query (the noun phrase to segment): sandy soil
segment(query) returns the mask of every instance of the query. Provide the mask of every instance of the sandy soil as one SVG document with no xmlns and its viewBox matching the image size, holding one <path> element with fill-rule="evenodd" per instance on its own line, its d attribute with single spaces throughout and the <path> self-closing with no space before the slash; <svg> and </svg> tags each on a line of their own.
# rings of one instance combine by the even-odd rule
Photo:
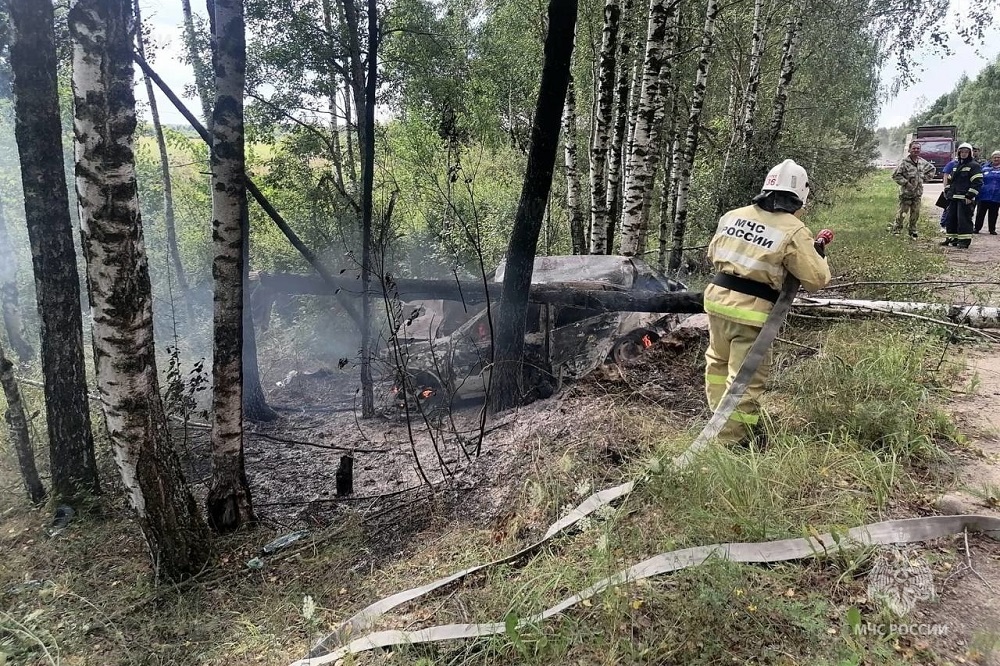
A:
<svg viewBox="0 0 1000 666">
<path fill-rule="evenodd" d="M 936 581 L 938 600 L 921 606 L 915 620 L 947 627 L 948 636 L 926 639 L 936 651 L 958 663 L 1000 665 L 1000 544 L 985 537 L 970 538 L 967 552 L 963 536 L 941 545 L 960 554 L 954 570 Z M 994 347 L 965 349 L 968 368 L 965 379 L 972 390 L 967 394 L 956 393 L 950 406 L 962 430 L 970 439 L 971 451 L 958 460 L 956 488 L 938 501 L 937 508 L 943 512 L 997 514 L 995 500 L 1000 492 L 1000 352 Z M 980 284 L 957 287 L 949 293 L 958 303 L 1000 304 L 1000 286 L 984 283 L 1000 281 L 1000 236 L 990 236 L 985 229 L 973 239 L 970 249 L 944 248 L 950 267 L 948 279 L 976 281 Z M 938 185 L 928 187 L 925 193 L 926 214 L 937 218 L 941 211 L 932 205 L 941 189 Z"/>
</svg>

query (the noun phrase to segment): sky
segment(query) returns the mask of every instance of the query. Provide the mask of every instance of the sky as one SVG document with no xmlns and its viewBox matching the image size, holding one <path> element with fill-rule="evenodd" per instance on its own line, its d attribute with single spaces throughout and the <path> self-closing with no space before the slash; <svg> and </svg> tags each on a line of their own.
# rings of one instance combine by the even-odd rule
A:
<svg viewBox="0 0 1000 666">
<path fill-rule="evenodd" d="M 937 97 L 950 91 L 963 74 L 973 78 L 986 66 L 1000 55 L 1000 22 L 987 32 L 983 45 L 976 48 L 964 44 L 958 39 L 951 40 L 952 55 L 943 57 L 927 47 L 920 48 L 917 58 L 919 69 L 916 82 L 893 98 L 884 100 L 878 122 L 878 126 L 895 126 L 903 123 L 917 111 L 933 102 Z M 153 68 L 175 92 L 181 96 L 185 87 L 194 83 L 190 67 L 182 62 L 182 16 L 179 2 L 175 0 L 140 0 L 144 21 L 150 25 L 153 39 L 157 45 L 157 51 L 151 59 Z M 186 124 L 183 118 L 164 97 L 158 93 L 158 108 L 164 124 Z M 889 65 L 882 73 L 882 84 L 887 90 L 895 75 L 894 69 Z M 140 102 L 143 116 L 148 117 L 145 90 L 137 87 L 137 98 Z M 189 108 L 198 113 L 199 106 L 196 99 L 184 98 Z M 955 0 L 955 10 L 959 12 L 971 0 Z M 204 14 L 204 3 L 194 0 L 195 13 Z M 137 84 L 141 85 L 140 74 L 137 68 Z"/>
<path fill-rule="evenodd" d="M 147 44 L 147 55 L 154 70 L 201 120 L 200 106 L 196 98 L 188 98 L 183 95 L 184 87 L 193 84 L 193 74 L 190 66 L 184 63 L 182 58 L 183 48 L 182 30 L 183 18 L 179 2 L 175 0 L 140 0 L 143 21 L 151 30 L 151 35 L 156 50 L 151 54 Z M 157 91 L 157 105 L 162 123 L 170 125 L 188 125 L 183 117 L 163 95 Z M 142 116 L 149 119 L 148 100 L 140 70 L 136 66 L 136 97 Z M 192 4 L 196 13 L 205 14 L 204 3 L 194 0 Z"/>
<path fill-rule="evenodd" d="M 977 47 L 966 45 L 956 38 L 951 41 L 950 47 L 953 52 L 950 56 L 942 56 L 934 53 L 929 47 L 921 48 L 917 58 L 920 68 L 916 83 L 899 93 L 894 99 L 884 100 L 878 122 L 879 127 L 897 126 L 904 123 L 915 113 L 925 108 L 942 95 L 951 91 L 964 73 L 971 79 L 1000 55 L 1000 24 L 996 24 L 985 33 L 984 43 Z M 890 85 L 895 74 L 893 67 L 889 66 L 882 73 L 882 81 L 884 88 Z"/>
</svg>

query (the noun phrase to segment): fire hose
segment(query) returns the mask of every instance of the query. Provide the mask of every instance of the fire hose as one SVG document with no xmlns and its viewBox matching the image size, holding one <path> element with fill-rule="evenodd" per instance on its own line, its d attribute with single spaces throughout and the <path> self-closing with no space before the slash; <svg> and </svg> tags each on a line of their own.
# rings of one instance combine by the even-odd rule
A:
<svg viewBox="0 0 1000 666">
<path fill-rule="evenodd" d="M 699 565 L 711 559 L 748 563 L 770 563 L 796 560 L 845 550 L 850 546 L 881 545 L 918 542 L 973 531 L 1000 540 L 1000 517 L 962 514 L 885 521 L 853 528 L 844 535 L 829 534 L 759 543 L 728 543 L 707 545 L 658 554 L 600 581 L 538 614 L 520 619 L 513 628 L 524 627 L 544 621 L 597 594 L 608 588 Z M 512 627 L 503 622 L 440 625 L 414 631 L 392 630 L 375 632 L 353 638 L 373 625 L 392 609 L 447 586 L 481 570 L 517 561 L 535 553 L 545 544 L 596 511 L 630 493 L 637 484 L 635 480 L 593 494 L 549 527 L 541 540 L 507 557 L 465 569 L 448 576 L 376 601 L 347 620 L 315 646 L 306 658 L 295 662 L 289 666 L 316 666 L 335 663 L 348 655 L 381 648 L 506 634 Z M 675 469 L 684 469 L 716 437 L 735 408 L 775 339 L 800 285 L 799 280 L 790 274 L 785 280 L 779 297 L 734 379 L 712 417 L 688 449 L 673 459 Z M 821 252 L 832 237 L 817 240 L 817 251 Z"/>
</svg>

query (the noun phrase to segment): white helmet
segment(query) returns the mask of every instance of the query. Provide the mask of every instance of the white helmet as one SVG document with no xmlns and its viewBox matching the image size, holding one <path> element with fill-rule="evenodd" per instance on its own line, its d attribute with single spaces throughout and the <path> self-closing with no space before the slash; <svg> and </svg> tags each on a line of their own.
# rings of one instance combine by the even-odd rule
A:
<svg viewBox="0 0 1000 666">
<path fill-rule="evenodd" d="M 970 157 L 973 151 L 973 147 L 970 143 L 966 142 L 959 145 L 957 153 L 958 152 L 959 152 L 963 149 L 968 149 L 970 152 Z"/>
<path fill-rule="evenodd" d="M 794 194 L 805 205 L 810 192 L 807 171 L 791 159 L 787 159 L 771 169 L 766 177 L 761 192 L 776 191 L 782 191 Z"/>
</svg>

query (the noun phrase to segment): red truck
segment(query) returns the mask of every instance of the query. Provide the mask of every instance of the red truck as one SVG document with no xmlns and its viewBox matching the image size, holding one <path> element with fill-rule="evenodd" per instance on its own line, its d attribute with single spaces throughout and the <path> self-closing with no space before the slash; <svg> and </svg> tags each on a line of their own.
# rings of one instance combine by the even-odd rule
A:
<svg viewBox="0 0 1000 666">
<path fill-rule="evenodd" d="M 951 125 L 918 126 L 915 133 L 908 135 L 904 147 L 904 156 L 906 155 L 910 142 L 915 140 L 921 144 L 920 156 L 932 163 L 937 170 L 933 180 L 938 181 L 942 180 L 942 170 L 946 164 L 954 158 L 958 144 L 958 133 L 957 126 Z"/>
</svg>

